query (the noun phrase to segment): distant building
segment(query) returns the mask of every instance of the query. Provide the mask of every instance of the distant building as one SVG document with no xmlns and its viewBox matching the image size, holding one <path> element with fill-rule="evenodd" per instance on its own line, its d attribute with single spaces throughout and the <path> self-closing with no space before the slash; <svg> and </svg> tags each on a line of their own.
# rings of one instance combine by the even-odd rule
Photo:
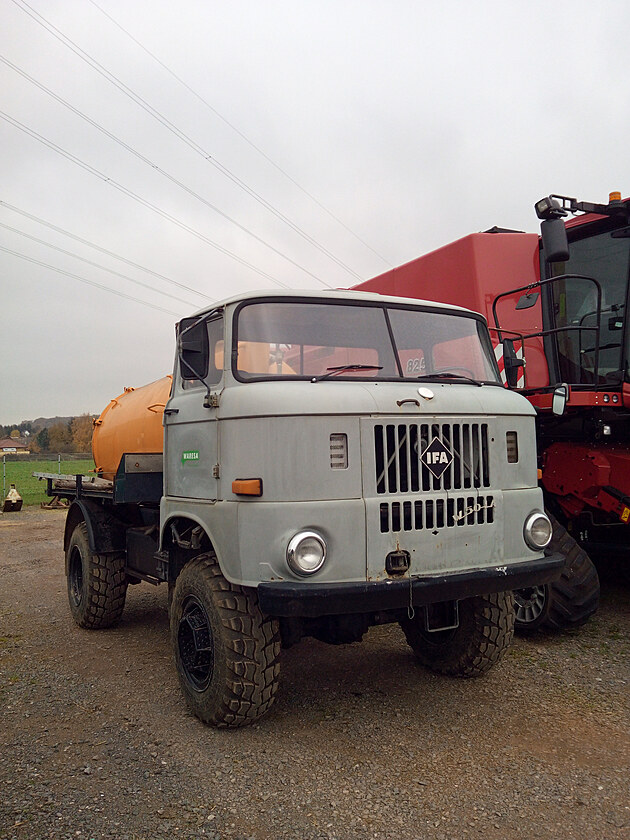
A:
<svg viewBox="0 0 630 840">
<path fill-rule="evenodd" d="M 0 440 L 0 455 L 7 454 L 22 454 L 26 455 L 30 454 L 27 444 L 24 440 L 13 438 L 5 438 Z"/>
</svg>

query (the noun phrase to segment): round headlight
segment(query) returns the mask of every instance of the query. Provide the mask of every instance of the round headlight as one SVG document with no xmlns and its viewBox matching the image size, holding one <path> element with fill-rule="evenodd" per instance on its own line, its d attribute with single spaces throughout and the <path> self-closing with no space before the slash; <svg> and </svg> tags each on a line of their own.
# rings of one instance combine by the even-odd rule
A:
<svg viewBox="0 0 630 840">
<path fill-rule="evenodd" d="M 552 536 L 552 523 L 544 513 L 537 512 L 530 515 L 527 519 L 524 526 L 524 538 L 529 547 L 535 550 L 540 550 L 545 548 L 551 540 Z"/>
<path fill-rule="evenodd" d="M 309 575 L 318 571 L 324 564 L 326 557 L 326 544 L 324 540 L 318 533 L 311 531 L 304 531 L 295 535 L 290 541 L 287 547 L 286 559 L 291 570 L 299 575 Z"/>
</svg>

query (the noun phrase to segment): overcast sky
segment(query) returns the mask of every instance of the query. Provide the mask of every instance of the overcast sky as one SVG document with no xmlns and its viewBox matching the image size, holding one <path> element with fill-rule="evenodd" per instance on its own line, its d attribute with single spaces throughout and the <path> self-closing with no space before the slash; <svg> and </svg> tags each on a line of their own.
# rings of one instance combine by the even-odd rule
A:
<svg viewBox="0 0 630 840">
<path fill-rule="evenodd" d="M 494 225 L 536 231 L 533 202 L 552 192 L 603 202 L 613 188 L 630 195 L 630 95 L 627 56 L 630 10 L 628 0 L 467 2 L 303 0 L 286 2 L 191 0 L 0 0 L 0 285 L 0 424 L 39 417 L 99 412 L 126 386 L 139 386 L 172 371 L 175 321 L 211 301 L 245 290 L 285 287 L 304 289 L 352 285 L 468 233 Z"/>
</svg>

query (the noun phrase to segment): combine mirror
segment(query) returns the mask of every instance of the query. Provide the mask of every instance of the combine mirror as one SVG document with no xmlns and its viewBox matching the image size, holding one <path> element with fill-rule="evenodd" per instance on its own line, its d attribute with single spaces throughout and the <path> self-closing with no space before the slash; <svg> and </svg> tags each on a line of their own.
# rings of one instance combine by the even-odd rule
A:
<svg viewBox="0 0 630 840">
<path fill-rule="evenodd" d="M 565 225 L 562 218 L 550 218 L 541 221 L 541 233 L 545 257 L 547 263 L 566 262 L 569 258 L 569 249 Z"/>
</svg>

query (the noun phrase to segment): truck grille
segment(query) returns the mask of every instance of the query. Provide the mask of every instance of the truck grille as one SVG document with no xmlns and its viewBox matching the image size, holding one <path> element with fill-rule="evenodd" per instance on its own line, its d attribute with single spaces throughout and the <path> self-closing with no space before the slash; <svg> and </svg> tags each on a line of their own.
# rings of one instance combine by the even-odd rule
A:
<svg viewBox="0 0 630 840">
<path fill-rule="evenodd" d="M 374 431 L 376 486 L 377 494 L 385 494 L 470 489 L 490 486 L 488 427 L 485 423 L 439 423 L 429 424 L 401 423 L 376 425 Z M 420 456 L 434 438 L 438 438 L 454 457 L 439 478 L 435 477 L 426 465 L 421 462 Z"/>
<path fill-rule="evenodd" d="M 469 497 L 462 496 L 453 498 L 396 502 L 380 504 L 380 529 L 381 533 L 418 530 L 429 530 L 471 525 L 491 524 L 494 520 L 494 501 L 492 496 L 481 496 Z"/>
</svg>

